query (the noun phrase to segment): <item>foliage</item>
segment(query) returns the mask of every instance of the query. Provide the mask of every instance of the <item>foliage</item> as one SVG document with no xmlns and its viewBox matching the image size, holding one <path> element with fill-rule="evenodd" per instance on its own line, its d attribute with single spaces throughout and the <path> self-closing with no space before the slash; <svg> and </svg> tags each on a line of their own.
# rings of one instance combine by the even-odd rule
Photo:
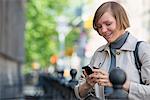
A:
<svg viewBox="0 0 150 100">
<path fill-rule="evenodd" d="M 26 6 L 26 23 L 25 42 L 26 60 L 26 65 L 30 67 L 32 62 L 34 61 L 38 61 L 42 66 L 47 66 L 45 65 L 49 63 L 49 59 L 52 54 L 57 54 L 59 49 L 58 47 L 59 43 L 58 40 L 58 34 L 56 31 L 56 24 L 55 17 L 59 15 L 67 5 L 67 4 L 66 0 L 28 0 Z"/>
<path fill-rule="evenodd" d="M 57 19 L 56 18 L 63 13 L 68 16 L 70 15 L 72 17 L 71 13 L 66 11 L 67 9 L 70 10 L 67 7 L 69 6 L 67 0 L 27 0 L 26 7 L 26 23 L 25 42 L 25 49 L 26 55 L 25 53 L 26 59 L 25 63 L 26 69 L 30 69 L 32 64 L 32 62 L 36 61 L 40 63 L 41 67 L 47 67 L 50 62 L 50 57 L 54 54 L 59 54 L 59 48 L 58 35 L 59 35 L 57 31 L 56 32 L 57 22 L 56 24 Z M 68 47 L 73 47 L 75 41 L 78 39 L 79 35 L 79 31 L 74 28 L 73 28 L 66 38 L 67 41 L 65 41 L 66 45 L 66 49 Z"/>
<path fill-rule="evenodd" d="M 66 36 L 66 40 L 65 43 L 66 47 L 73 48 L 76 42 L 78 41 L 79 37 L 80 33 L 79 35 L 80 31 L 78 28 L 73 29 L 71 32 L 69 32 L 71 33 Z"/>
</svg>

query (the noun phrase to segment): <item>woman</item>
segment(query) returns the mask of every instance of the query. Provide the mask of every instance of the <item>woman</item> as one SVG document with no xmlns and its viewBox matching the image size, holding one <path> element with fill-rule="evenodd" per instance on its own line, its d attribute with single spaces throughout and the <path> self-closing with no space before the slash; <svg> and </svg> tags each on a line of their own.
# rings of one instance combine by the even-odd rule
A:
<svg viewBox="0 0 150 100">
<path fill-rule="evenodd" d="M 106 39 L 108 43 L 106 45 L 102 46 L 96 50 L 93 56 L 89 65 L 93 70 L 93 74 L 87 75 L 85 71 L 79 81 L 79 83 L 75 88 L 75 92 L 76 96 L 80 99 L 83 99 L 92 94 L 102 98 L 104 100 L 104 96 L 108 95 L 113 92 L 112 91 L 112 85 L 109 80 L 109 73 L 113 68 L 118 67 L 119 67 L 125 71 L 127 75 L 127 80 L 123 86 L 123 89 L 129 93 L 128 97 L 129 99 L 130 100 L 149 100 L 150 96 L 150 77 L 149 79 L 150 73 L 150 46 L 147 42 L 142 42 L 139 47 L 139 51 L 138 52 L 140 60 L 142 64 L 141 69 L 141 75 L 142 81 L 146 83 L 144 84 L 140 84 L 140 78 L 139 73 L 136 67 L 134 57 L 133 51 L 135 50 L 136 43 L 139 41 L 134 37 L 127 31 L 126 30 L 130 25 L 129 26 L 129 21 L 126 13 L 123 7 L 119 4 L 115 2 L 110 1 L 102 4 L 97 10 L 94 17 L 93 23 L 93 27 L 98 33 L 98 34 Z M 92 67 L 97 67 L 96 69 Z"/>
</svg>

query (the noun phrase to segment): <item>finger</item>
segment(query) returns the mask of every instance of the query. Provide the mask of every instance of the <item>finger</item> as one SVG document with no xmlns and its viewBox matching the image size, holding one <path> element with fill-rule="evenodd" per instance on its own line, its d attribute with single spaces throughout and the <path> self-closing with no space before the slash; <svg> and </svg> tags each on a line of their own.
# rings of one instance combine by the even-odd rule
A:
<svg viewBox="0 0 150 100">
<path fill-rule="evenodd" d="M 108 83 L 110 81 L 106 79 L 99 79 L 98 82 L 101 83 Z"/>
<path fill-rule="evenodd" d="M 86 78 L 88 76 L 85 70 L 83 70 L 83 74 L 85 75 Z"/>
<path fill-rule="evenodd" d="M 88 76 L 90 80 L 95 81 L 93 82 L 97 82 L 97 76 L 94 74 L 92 74 Z"/>
<path fill-rule="evenodd" d="M 104 86 L 108 86 L 107 83 L 98 83 L 99 85 Z"/>
<path fill-rule="evenodd" d="M 100 86 L 105 86 L 112 87 L 112 84 L 109 82 L 104 82 L 100 84 L 102 85 Z"/>
<path fill-rule="evenodd" d="M 105 71 L 101 69 L 99 69 L 99 72 L 104 75 L 108 75 L 108 72 Z"/>
<path fill-rule="evenodd" d="M 100 73 L 104 75 L 107 75 L 109 73 L 101 69 L 93 69 L 93 72 L 96 73 Z"/>
<path fill-rule="evenodd" d="M 100 77 L 99 73 L 94 73 L 90 75 L 89 76 L 89 77 L 95 79 L 95 80 L 100 78 Z"/>
<path fill-rule="evenodd" d="M 86 81 L 87 83 L 91 85 L 94 85 L 97 81 L 95 79 L 88 77 L 87 76 Z"/>
<path fill-rule="evenodd" d="M 100 79 L 107 79 L 108 81 L 109 77 L 108 75 L 107 75 L 99 74 Z"/>
<path fill-rule="evenodd" d="M 93 73 L 91 76 L 91 77 L 99 79 L 109 79 L 109 77 L 110 76 L 99 73 Z"/>
<path fill-rule="evenodd" d="M 105 82 L 100 81 L 102 82 L 96 82 L 100 85 L 103 86 L 107 86 L 112 87 L 112 84 L 108 81 L 109 82 L 103 81 Z"/>
<path fill-rule="evenodd" d="M 101 83 L 106 83 L 110 81 L 108 79 L 104 79 L 100 78 L 96 80 L 98 81 L 96 82 Z"/>
<path fill-rule="evenodd" d="M 98 83 L 105 83 L 109 82 L 109 80 L 108 75 L 104 75 L 100 73 L 94 73 L 90 75 L 89 74 L 89 79 L 95 82 L 96 81 Z"/>
</svg>

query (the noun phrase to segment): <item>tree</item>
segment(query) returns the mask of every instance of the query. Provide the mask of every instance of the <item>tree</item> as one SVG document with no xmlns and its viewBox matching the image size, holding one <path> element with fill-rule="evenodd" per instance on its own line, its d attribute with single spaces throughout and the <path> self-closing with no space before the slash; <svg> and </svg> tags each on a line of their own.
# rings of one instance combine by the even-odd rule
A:
<svg viewBox="0 0 150 100">
<path fill-rule="evenodd" d="M 73 9 L 68 9 L 69 5 L 69 0 L 27 0 L 26 11 L 26 23 L 25 42 L 25 66 L 26 66 L 25 69 L 30 69 L 32 64 L 34 61 L 38 61 L 41 66 L 44 67 L 48 66 L 48 65 L 50 62 L 50 57 L 54 54 L 58 55 L 59 53 L 59 44 L 58 37 L 59 33 L 56 31 L 57 23 L 57 17 L 63 14 L 69 18 L 67 19 L 71 21 L 70 22 L 74 19 L 75 15 L 74 17 Z M 68 35 L 66 37 L 65 46 L 66 50 L 68 48 L 73 48 L 74 46 L 75 40 L 76 42 L 79 37 L 79 33 L 80 33 L 78 28 L 72 28 L 72 29 Z"/>
<path fill-rule="evenodd" d="M 43 66 L 47 66 L 47 65 L 49 62 L 50 56 L 53 54 L 57 54 L 59 51 L 58 32 L 57 34 L 56 27 L 56 22 L 55 17 L 60 15 L 67 6 L 67 0 L 27 0 L 26 9 L 26 22 L 25 41 L 25 57 L 26 61 L 25 62 L 26 66 L 30 67 L 32 62 L 36 60 L 37 61 Z"/>
</svg>

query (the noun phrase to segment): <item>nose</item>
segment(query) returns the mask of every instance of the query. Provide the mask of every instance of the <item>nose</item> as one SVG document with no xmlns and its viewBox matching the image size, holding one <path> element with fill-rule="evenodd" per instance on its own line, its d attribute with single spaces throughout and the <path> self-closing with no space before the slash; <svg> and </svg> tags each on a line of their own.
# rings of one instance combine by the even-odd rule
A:
<svg viewBox="0 0 150 100">
<path fill-rule="evenodd" d="M 101 30 L 103 34 L 104 33 L 107 31 L 107 27 L 106 26 L 102 26 Z"/>
</svg>

